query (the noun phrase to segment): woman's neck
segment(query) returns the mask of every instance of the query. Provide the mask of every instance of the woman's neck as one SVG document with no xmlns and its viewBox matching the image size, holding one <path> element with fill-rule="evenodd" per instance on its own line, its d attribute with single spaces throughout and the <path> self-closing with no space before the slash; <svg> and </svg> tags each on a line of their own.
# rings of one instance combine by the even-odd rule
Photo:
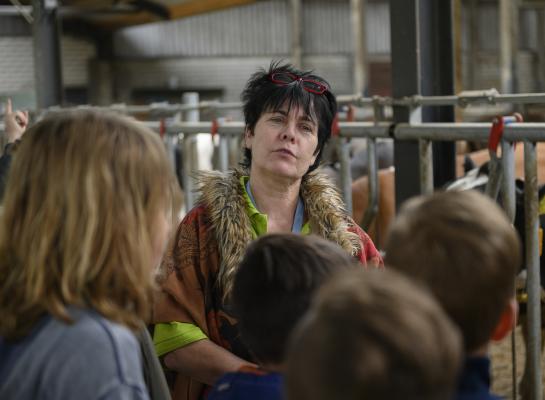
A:
<svg viewBox="0 0 545 400">
<path fill-rule="evenodd" d="M 292 227 L 295 213 L 299 197 L 299 192 L 301 183 L 301 179 L 295 180 L 288 180 L 276 177 L 264 176 L 252 172 L 250 175 L 250 188 L 256 204 L 257 209 L 268 216 L 268 233 L 279 232 L 290 232 Z"/>
</svg>

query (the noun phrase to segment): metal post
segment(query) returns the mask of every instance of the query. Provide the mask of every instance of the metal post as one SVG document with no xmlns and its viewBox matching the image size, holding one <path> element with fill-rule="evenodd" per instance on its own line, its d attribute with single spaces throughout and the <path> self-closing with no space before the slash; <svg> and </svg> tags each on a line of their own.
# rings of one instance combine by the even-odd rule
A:
<svg viewBox="0 0 545 400">
<path fill-rule="evenodd" d="M 367 57 L 365 13 L 365 4 L 366 0 L 350 0 L 351 17 L 351 21 L 353 40 L 353 59 L 354 93 L 359 94 L 363 94 L 367 86 L 367 72 L 366 63 Z"/>
<path fill-rule="evenodd" d="M 511 65 L 512 81 L 512 92 L 516 94 L 519 90 L 519 70 L 518 53 L 519 45 L 518 47 L 519 39 L 519 8 L 520 10 L 519 0 L 511 0 L 511 31 L 512 61 Z M 525 110 L 516 107 L 516 111 L 522 112 Z"/>
<path fill-rule="evenodd" d="M 302 20 L 302 0 L 290 0 L 291 16 L 291 60 L 293 65 L 299 68 L 303 67 L 302 66 Z"/>
<path fill-rule="evenodd" d="M 238 136 L 230 136 L 228 142 L 228 151 L 229 155 L 228 160 L 229 160 L 228 167 L 239 164 L 241 160 L 242 139 L 242 135 Z M 244 132 L 244 129 L 241 129 L 241 132 Z"/>
<path fill-rule="evenodd" d="M 469 37 L 470 35 L 469 44 L 469 59 L 472 61 L 468 63 L 468 79 L 469 89 L 475 89 L 477 85 L 476 72 L 476 65 L 478 65 L 475 61 L 477 60 L 478 52 L 478 34 L 479 30 L 478 21 L 478 13 L 477 0 L 470 0 L 468 13 L 469 15 Z"/>
<path fill-rule="evenodd" d="M 422 90 L 423 95 L 445 96 L 454 94 L 454 67 L 455 63 L 454 50 L 453 7 L 452 0 L 437 1 L 433 0 L 421 0 L 419 9 L 420 15 L 419 19 L 421 40 Z M 433 148 L 433 187 L 441 187 L 455 178 L 455 164 L 456 160 L 455 143 L 446 141 L 437 141 L 432 144 Z M 422 122 L 452 122 L 455 118 L 454 108 L 450 106 L 441 106 L 437 107 L 422 107 Z"/>
<path fill-rule="evenodd" d="M 372 137 L 367 137 L 368 178 L 368 205 L 361 222 L 361 227 L 366 231 L 368 231 L 370 226 L 376 217 L 379 211 L 379 199 L 380 191 L 378 171 L 378 163 L 376 143 L 376 139 Z M 374 125 L 378 127 L 380 123 L 385 120 L 385 107 L 380 102 L 378 98 L 373 99 Z"/>
<path fill-rule="evenodd" d="M 537 32 L 538 60 L 538 84 L 537 91 L 545 91 L 545 32 L 545 8 L 541 8 L 536 10 L 538 20 L 537 23 Z"/>
<path fill-rule="evenodd" d="M 491 157 L 489 164 L 489 178 L 486 187 L 485 192 L 489 197 L 495 201 L 497 200 L 500 189 L 500 186 L 503 179 L 503 170 L 501 162 L 497 157 Z"/>
<path fill-rule="evenodd" d="M 224 135 L 220 135 L 219 140 L 219 167 L 220 171 L 227 171 L 229 167 L 229 151 L 228 146 L 229 136 Z"/>
<path fill-rule="evenodd" d="M 393 95 L 396 99 L 421 93 L 420 47 L 418 0 L 390 0 L 392 79 Z M 408 198 L 419 194 L 419 150 L 417 141 L 397 141 L 394 146 L 395 182 L 395 188 L 396 208 Z M 400 106 L 394 106 L 394 122 L 398 123 L 411 121 L 411 116 L 414 122 L 418 122 L 420 114 L 414 113 L 406 107 Z"/>
<path fill-rule="evenodd" d="M 367 145 L 368 169 L 368 205 L 361 223 L 362 230 L 368 231 L 371 224 L 378 213 L 378 198 L 379 194 L 378 173 L 378 162 L 376 152 L 376 139 L 372 138 L 367 138 Z"/>
<path fill-rule="evenodd" d="M 340 156 L 340 163 L 341 181 L 342 193 L 346 208 L 349 214 L 352 215 L 352 186 L 351 188 L 352 181 L 350 165 L 350 152 L 348 140 L 346 138 L 340 137 L 338 141 L 338 152 Z"/>
<path fill-rule="evenodd" d="M 501 162 L 502 164 L 501 195 L 503 209 L 506 213 L 510 223 L 514 224 L 516 209 L 515 174 L 515 162 L 514 147 L 512 143 L 503 140 L 501 141 L 502 155 Z M 518 395 L 517 374 L 516 360 L 517 356 L 516 351 L 516 330 L 514 326 L 511 335 L 512 379 L 513 400 L 516 400 Z M 516 285 L 514 281 L 515 290 L 516 292 Z"/>
<path fill-rule="evenodd" d="M 420 168 L 420 190 L 421 194 L 429 194 L 433 193 L 434 188 L 433 183 L 433 159 L 432 142 L 428 140 L 419 140 Z"/>
<path fill-rule="evenodd" d="M 499 47 L 500 54 L 499 55 L 500 63 L 499 61 L 500 68 L 501 90 L 502 93 L 513 93 L 513 82 L 512 65 L 513 61 L 512 44 L 512 19 L 511 15 L 513 10 L 511 6 L 512 0 L 499 0 L 499 36 L 500 40 Z"/>
<path fill-rule="evenodd" d="M 182 180 L 184 188 L 186 210 L 193 208 L 194 202 L 194 183 L 191 175 L 195 170 L 195 156 L 195 138 L 193 134 L 188 134 L 184 132 L 182 144 L 183 163 Z M 182 103 L 188 105 L 199 105 L 199 94 L 195 92 L 187 92 L 182 94 Z M 183 112 L 183 117 L 184 121 L 189 122 L 198 122 L 200 117 L 198 108 L 197 108 Z"/>
<path fill-rule="evenodd" d="M 502 165 L 501 194 L 502 204 L 510 222 L 513 223 L 515 218 L 516 205 L 515 190 L 515 162 L 514 147 L 512 143 L 505 141 L 501 141 L 502 155 L 501 161 Z"/>
<path fill-rule="evenodd" d="M 541 309 L 540 299 L 541 293 L 538 230 L 539 226 L 538 213 L 539 203 L 538 196 L 536 142 L 524 141 L 525 187 L 525 230 L 526 250 L 528 301 L 528 319 L 529 327 L 528 332 L 527 365 L 529 369 L 531 400 L 539 400 L 543 399 L 541 375 Z"/>
<path fill-rule="evenodd" d="M 33 0 L 33 34 L 36 95 L 38 110 L 63 103 L 63 92 L 61 60 L 59 33 L 59 22 L 57 18 L 57 9 L 58 5 L 56 0 Z"/>
</svg>

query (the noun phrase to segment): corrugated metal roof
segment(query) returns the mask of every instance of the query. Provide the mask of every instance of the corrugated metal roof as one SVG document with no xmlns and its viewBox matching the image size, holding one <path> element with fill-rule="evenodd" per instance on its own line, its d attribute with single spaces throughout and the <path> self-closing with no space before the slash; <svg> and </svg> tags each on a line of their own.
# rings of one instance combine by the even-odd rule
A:
<svg viewBox="0 0 545 400">
<path fill-rule="evenodd" d="M 114 45 L 117 56 L 131 58 L 192 56 L 272 56 L 289 54 L 291 32 L 289 3 L 284 0 L 265 0 L 249 5 L 183 19 L 177 21 L 157 23 L 123 29 L 114 35 Z M 304 54 L 345 54 L 352 52 L 352 40 L 349 4 L 348 0 L 314 0 L 303 2 L 303 32 L 302 45 Z M 390 48 L 389 17 L 388 2 L 368 2 L 366 15 L 368 52 L 372 54 L 387 54 Z"/>
<path fill-rule="evenodd" d="M 247 6 L 196 16 L 177 21 L 158 23 L 124 29 L 114 35 L 114 43 L 116 54 L 121 57 L 160 57 L 183 56 L 214 56 L 231 55 L 236 56 L 270 54 L 283 54 L 289 52 L 289 21 L 285 18 L 287 5 L 284 1 L 266 1 Z"/>
</svg>

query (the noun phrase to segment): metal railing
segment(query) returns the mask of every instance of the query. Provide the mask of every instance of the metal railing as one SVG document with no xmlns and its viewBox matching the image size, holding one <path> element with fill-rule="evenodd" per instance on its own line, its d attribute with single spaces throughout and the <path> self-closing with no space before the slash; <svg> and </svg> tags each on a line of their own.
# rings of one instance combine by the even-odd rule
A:
<svg viewBox="0 0 545 400">
<path fill-rule="evenodd" d="M 379 186 L 376 147 L 376 139 L 389 138 L 395 141 L 418 140 L 420 145 L 420 193 L 429 193 L 433 191 L 433 169 L 431 141 L 455 141 L 464 140 L 487 142 L 492 123 L 392 123 L 383 121 L 386 107 L 407 107 L 417 113 L 421 106 L 449 106 L 466 107 L 479 104 L 491 105 L 504 104 L 545 104 L 545 93 L 527 94 L 499 94 L 495 89 L 490 90 L 466 92 L 451 96 L 414 96 L 397 99 L 385 97 L 366 98 L 356 95 L 338 96 L 338 103 L 373 108 L 375 122 L 339 122 L 338 152 L 340 159 L 342 193 L 348 210 L 352 210 L 352 197 L 349 147 L 351 138 L 366 138 L 369 165 L 368 172 L 369 203 L 363 219 L 363 228 L 367 229 L 378 213 Z M 528 309 L 529 331 L 527 356 L 532 385 L 532 399 L 542 399 L 541 363 L 541 318 L 538 228 L 538 194 L 536 142 L 545 142 L 545 123 L 513 123 L 505 126 L 501 141 L 502 151 L 501 168 L 503 172 L 498 184 L 503 206 L 512 222 L 515 214 L 515 183 L 513 142 L 524 142 L 525 187 L 525 221 L 526 237 L 525 250 L 528 275 Z M 205 122 L 195 120 L 191 121 L 173 121 L 166 124 L 158 121 L 143 122 L 151 128 L 181 138 L 181 148 L 187 153 L 195 134 L 213 132 L 219 136 L 219 169 L 226 170 L 229 164 L 229 141 L 244 134 L 244 123 L 224 121 Z M 193 104 L 171 104 L 157 103 L 145 106 L 114 105 L 100 108 L 127 114 L 149 113 L 163 115 L 172 115 L 207 109 L 216 110 L 241 108 L 241 103 L 193 102 Z M 194 201 L 191 181 L 189 177 L 191 166 L 187 163 L 183 169 L 187 208 L 191 207 Z M 63 112 L 63 108 L 53 107 L 43 112 Z M 516 394 L 516 381 L 512 390 Z"/>
</svg>

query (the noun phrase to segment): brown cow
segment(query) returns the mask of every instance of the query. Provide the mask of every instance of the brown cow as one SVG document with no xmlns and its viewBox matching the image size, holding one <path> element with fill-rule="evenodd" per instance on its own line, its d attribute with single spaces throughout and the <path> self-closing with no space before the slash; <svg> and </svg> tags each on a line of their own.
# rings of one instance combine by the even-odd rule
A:
<svg viewBox="0 0 545 400">
<path fill-rule="evenodd" d="M 379 249 L 383 247 L 386 234 L 390 223 L 393 219 L 395 215 L 395 173 L 393 168 L 380 170 L 379 175 L 379 210 L 376 220 L 371 226 L 368 232 L 372 239 Z M 367 175 L 359 178 L 352 183 L 353 218 L 360 225 L 368 205 L 368 180 Z M 538 172 L 538 181 L 540 185 L 545 183 L 545 143 L 538 143 L 537 148 Z M 520 142 L 516 147 L 515 152 L 515 175 L 520 178 L 524 178 L 524 165 L 523 146 Z M 482 150 L 468 154 L 475 164 L 478 166 L 489 160 L 489 155 L 488 150 Z M 465 155 L 459 155 L 457 158 L 456 169 L 458 177 L 464 176 L 464 171 L 463 165 Z"/>
<path fill-rule="evenodd" d="M 395 176 L 393 167 L 379 170 L 379 183 L 378 214 L 373 222 L 367 231 L 375 244 L 379 249 L 383 248 L 388 228 L 394 217 L 395 211 Z M 356 222 L 361 225 L 369 201 L 368 190 L 368 177 L 364 176 L 359 178 L 352 183 L 352 191 L 353 217 Z"/>
</svg>

